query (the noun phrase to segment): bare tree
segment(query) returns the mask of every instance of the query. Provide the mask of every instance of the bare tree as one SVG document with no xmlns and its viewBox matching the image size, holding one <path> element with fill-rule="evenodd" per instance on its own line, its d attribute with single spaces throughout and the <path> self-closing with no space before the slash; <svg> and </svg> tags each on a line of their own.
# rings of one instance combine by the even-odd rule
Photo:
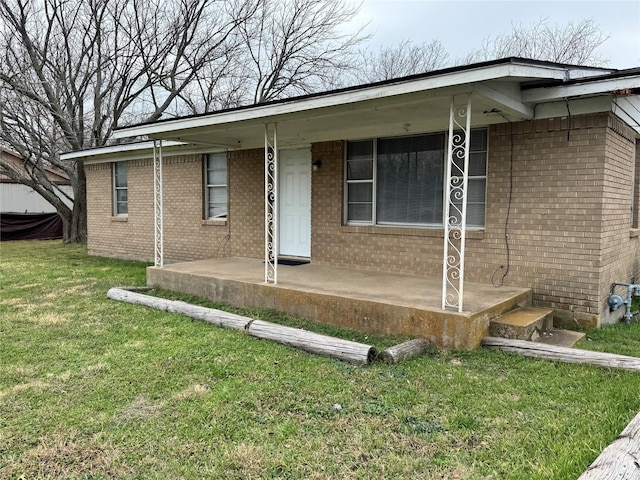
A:
<svg viewBox="0 0 640 480">
<path fill-rule="evenodd" d="M 223 72 L 202 75 L 181 95 L 191 114 L 234 106 L 267 102 L 281 98 L 325 90 L 344 83 L 342 77 L 350 73 L 354 64 L 353 59 L 356 47 L 367 38 L 363 33 L 364 27 L 348 32 L 345 25 L 354 19 L 359 7 L 340 0 L 270 0 L 261 2 L 255 14 L 239 26 L 239 36 L 240 46 Z"/>
<path fill-rule="evenodd" d="M 171 3 L 160 0 L 41 0 L 0 0 L 0 140 L 22 155 L 24 170 L 18 171 L 0 162 L 0 172 L 33 188 L 56 208 L 63 220 L 65 242 L 83 241 L 86 236 L 86 192 L 83 165 L 59 161 L 59 153 L 105 145 L 116 127 L 124 122 L 156 120 L 176 104 L 185 88 L 206 70 L 211 76 L 224 69 L 229 58 L 239 45 L 238 26 L 256 13 L 259 0 L 177 0 Z M 55 166 L 68 174 L 74 191 L 73 209 L 66 206 L 61 193 L 47 178 L 42 169 L 44 165 Z"/>
<path fill-rule="evenodd" d="M 394 46 L 382 46 L 377 52 L 366 49 L 360 52 L 360 58 L 359 67 L 356 73 L 356 79 L 358 83 L 366 83 L 379 81 L 432 71 L 444 67 L 448 60 L 448 54 L 440 41 L 435 39 L 430 42 L 426 42 L 419 44 L 414 44 L 409 40 L 404 40 Z"/>
<path fill-rule="evenodd" d="M 606 64 L 606 60 L 599 55 L 597 50 L 609 37 L 603 33 L 593 19 L 584 19 L 576 23 L 570 22 L 564 25 L 550 24 L 546 18 L 542 18 L 529 25 L 513 25 L 511 31 L 493 38 L 489 37 L 484 39 L 482 48 L 472 52 L 457 63 L 467 64 L 476 61 L 482 61 L 503 58 L 512 56 L 530 58 L 568 64 L 599 66 Z"/>
<path fill-rule="evenodd" d="M 252 21 L 245 24 L 242 29 L 249 67 L 247 71 L 251 75 L 252 95 L 250 100 L 254 103 L 259 103 L 296 94 L 310 93 L 326 87 L 330 84 L 336 73 L 350 68 L 349 55 L 355 47 L 362 41 L 361 30 L 354 33 L 343 33 L 340 29 L 343 25 L 351 21 L 358 11 L 357 7 L 348 5 L 341 0 L 273 0 L 263 3 L 259 14 Z"/>
<path fill-rule="evenodd" d="M 357 8 L 339 0 L 0 0 L 0 140 L 21 155 L 25 169 L 15 170 L 7 163 L 0 163 L 0 172 L 32 188 L 56 207 L 64 222 L 64 238 L 68 243 L 86 239 L 86 191 L 83 164 L 59 161 L 59 153 L 107 145 L 114 129 L 127 123 L 154 121 L 162 116 L 201 112 L 244 104 L 263 102 L 294 94 L 315 91 L 327 86 L 337 71 L 347 70 L 351 64 L 347 59 L 352 50 L 363 38 L 360 31 L 346 35 L 341 27 L 355 16 Z M 44 166 L 57 167 L 68 175 L 74 191 L 73 207 L 69 209 L 63 201 L 64 195 L 43 173 Z"/>
</svg>

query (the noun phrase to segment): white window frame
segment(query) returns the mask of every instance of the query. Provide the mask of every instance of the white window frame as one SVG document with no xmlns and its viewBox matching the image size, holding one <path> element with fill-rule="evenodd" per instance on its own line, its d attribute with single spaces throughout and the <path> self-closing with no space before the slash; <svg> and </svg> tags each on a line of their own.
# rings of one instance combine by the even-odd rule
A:
<svg viewBox="0 0 640 480">
<path fill-rule="evenodd" d="M 344 177 L 345 181 L 344 196 L 344 223 L 350 225 L 371 225 L 374 221 L 376 217 L 376 190 L 375 186 L 377 181 L 376 175 L 377 167 L 377 143 L 375 138 L 365 139 L 355 140 L 352 142 L 363 142 L 367 141 L 372 142 L 372 179 L 368 179 L 348 180 L 348 146 L 345 144 L 344 153 Z M 372 221 L 358 220 L 348 220 L 348 215 L 349 203 L 348 199 L 349 185 L 354 184 L 372 184 L 372 203 L 371 207 L 372 211 Z"/>
<path fill-rule="evenodd" d="M 444 223 L 436 224 L 392 223 L 378 223 L 376 214 L 377 196 L 377 145 L 379 138 L 399 138 L 397 137 L 381 137 L 377 138 L 370 138 L 350 140 L 345 143 L 343 164 L 344 168 L 343 223 L 349 226 L 365 226 L 388 227 L 414 228 L 429 229 L 440 229 L 444 228 Z M 359 142 L 368 141 L 372 142 L 373 164 L 372 180 L 349 180 L 347 167 L 348 157 L 348 143 L 351 142 Z M 349 201 L 348 197 L 349 189 L 348 185 L 356 183 L 372 183 L 372 217 L 370 221 L 360 220 L 349 220 Z M 469 175 L 468 180 L 484 179 L 485 187 L 484 208 L 485 206 L 484 225 L 480 226 L 474 225 L 467 225 L 467 230 L 484 230 L 486 227 L 486 218 L 487 174 L 489 154 L 488 135 L 488 128 L 479 127 L 471 130 L 473 131 L 484 131 L 486 136 L 486 154 L 485 171 L 484 175 Z M 445 134 L 445 146 L 448 141 L 448 132 L 426 132 L 415 136 L 435 134 Z M 447 179 L 443 177 L 443 210 L 446 201 L 444 183 Z M 446 165 L 447 159 L 445 150 L 443 161 Z M 444 209 L 443 211 L 443 223 L 444 221 Z"/>
<path fill-rule="evenodd" d="M 228 194 L 228 160 L 226 152 L 219 152 L 215 153 L 206 154 L 204 161 L 204 196 L 204 220 L 225 220 L 228 216 Z M 212 189 L 222 189 L 225 188 L 225 212 L 212 216 L 209 215 L 210 209 L 210 197 Z M 214 159 L 224 159 L 225 169 L 225 183 L 208 183 L 209 177 L 208 173 L 210 169 L 210 162 Z"/>
<path fill-rule="evenodd" d="M 120 162 L 114 162 L 112 165 L 112 186 L 113 208 L 113 215 L 123 217 L 128 215 L 128 164 L 125 160 Z M 124 166 L 126 169 L 126 185 L 122 186 L 117 186 L 116 181 L 116 177 L 118 173 L 118 166 Z M 118 192 L 123 191 L 127 192 L 127 201 L 118 201 Z M 126 207 L 124 213 L 121 208 L 123 205 Z"/>
</svg>

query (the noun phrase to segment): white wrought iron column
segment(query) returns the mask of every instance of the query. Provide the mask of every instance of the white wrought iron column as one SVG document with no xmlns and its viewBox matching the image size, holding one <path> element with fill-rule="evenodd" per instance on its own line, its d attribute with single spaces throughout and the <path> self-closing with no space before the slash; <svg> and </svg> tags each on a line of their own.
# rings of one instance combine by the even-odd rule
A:
<svg viewBox="0 0 640 480">
<path fill-rule="evenodd" d="M 277 276 L 278 264 L 277 260 L 278 236 L 278 200 L 277 196 L 278 164 L 277 133 L 276 124 L 265 124 L 265 182 L 265 283 L 277 284 Z"/>
<path fill-rule="evenodd" d="M 466 222 L 467 192 L 470 137 L 471 97 L 467 95 L 464 99 L 465 103 L 457 102 L 455 97 L 451 99 L 447 157 L 447 166 L 445 188 L 444 246 L 443 270 L 442 309 L 455 308 L 459 313 L 463 311 Z"/>
<path fill-rule="evenodd" d="M 162 140 L 154 140 L 153 147 L 154 189 L 154 261 L 155 267 L 163 267 L 164 261 L 163 226 L 163 173 Z"/>
</svg>

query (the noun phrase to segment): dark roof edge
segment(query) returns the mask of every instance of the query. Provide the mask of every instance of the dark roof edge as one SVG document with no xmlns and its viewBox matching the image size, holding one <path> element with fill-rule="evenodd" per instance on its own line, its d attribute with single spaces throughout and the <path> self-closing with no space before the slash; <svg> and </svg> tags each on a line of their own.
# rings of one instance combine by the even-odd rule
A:
<svg viewBox="0 0 640 480">
<path fill-rule="evenodd" d="M 573 85 L 598 81 L 603 81 L 632 76 L 636 76 L 640 75 L 640 67 L 633 67 L 633 68 L 618 70 L 612 69 L 612 72 L 594 76 L 590 76 L 566 80 L 555 80 L 538 82 L 530 84 L 523 84 L 521 89 L 525 90 L 537 88 L 543 88 L 563 85 L 564 86 Z"/>
</svg>

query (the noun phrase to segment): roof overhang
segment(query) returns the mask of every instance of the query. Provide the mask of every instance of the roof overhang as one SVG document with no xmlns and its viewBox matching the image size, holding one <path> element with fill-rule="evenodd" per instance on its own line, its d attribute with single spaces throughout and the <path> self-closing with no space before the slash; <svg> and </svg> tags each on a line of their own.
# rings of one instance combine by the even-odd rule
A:
<svg viewBox="0 0 640 480">
<path fill-rule="evenodd" d="M 573 66 L 515 58 L 447 69 L 399 79 L 205 114 L 146 123 L 118 129 L 114 134 L 114 139 L 137 138 L 162 140 L 165 152 L 191 153 L 231 149 L 263 148 L 265 125 L 277 124 L 277 139 L 279 148 L 294 148 L 322 141 L 407 135 L 448 129 L 451 102 L 471 100 L 471 127 L 557 115 L 568 98 L 576 100 L 575 111 L 585 113 L 614 109 L 609 92 L 640 87 L 640 71 L 621 71 Z M 153 147 L 152 141 L 63 154 L 64 160 L 82 160 L 88 163 L 149 157 Z M 630 110 L 629 118 L 631 126 L 639 124 L 635 114 L 636 100 L 627 98 L 619 103 L 618 110 Z"/>
<path fill-rule="evenodd" d="M 541 105 L 546 106 L 551 105 L 555 102 L 570 102 L 590 100 L 592 105 L 598 103 L 614 113 L 635 130 L 636 136 L 640 137 L 640 69 L 631 69 L 593 79 L 580 79 L 571 81 L 564 84 L 553 84 L 545 86 L 531 87 L 523 89 L 521 100 L 528 105 Z"/>
<path fill-rule="evenodd" d="M 205 146 L 232 149 L 258 148 L 264 145 L 264 124 L 277 124 L 279 147 L 305 146 L 314 142 L 347 138 L 351 139 L 384 136 L 403 135 L 447 129 L 451 98 L 472 96 L 472 126 L 534 118 L 534 108 L 522 101 L 520 85 L 525 82 L 546 81 L 561 81 L 567 79 L 567 70 L 561 65 L 510 59 L 502 61 L 449 69 L 422 75 L 260 105 L 183 118 L 166 120 L 123 128 L 115 132 L 114 138 L 141 137 L 176 141 Z M 578 76 L 594 72 L 587 69 Z"/>
</svg>

